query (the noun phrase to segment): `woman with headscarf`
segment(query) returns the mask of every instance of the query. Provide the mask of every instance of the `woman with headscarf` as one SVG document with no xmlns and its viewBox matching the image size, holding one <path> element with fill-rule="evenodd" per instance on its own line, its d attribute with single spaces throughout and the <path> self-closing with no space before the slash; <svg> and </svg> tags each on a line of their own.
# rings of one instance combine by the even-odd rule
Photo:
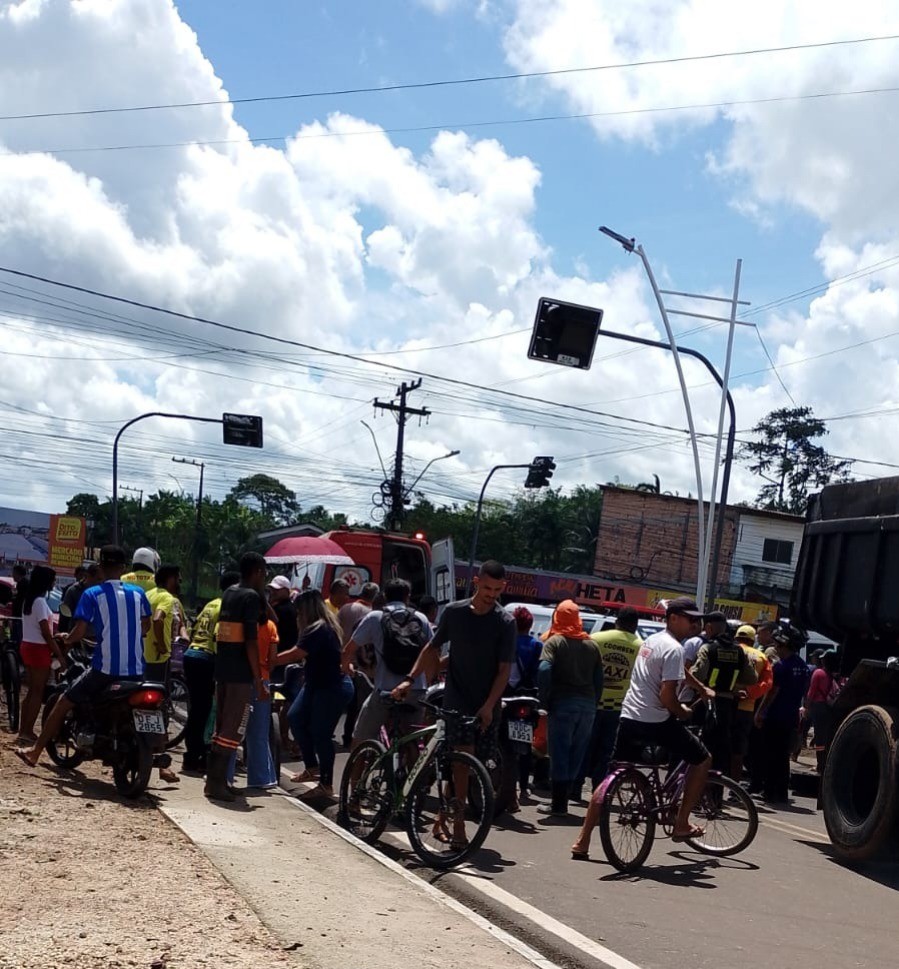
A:
<svg viewBox="0 0 899 969">
<path fill-rule="evenodd" d="M 554 613 L 551 627 L 546 634 L 538 672 L 538 684 L 541 701 L 548 712 L 548 744 L 551 766 L 552 800 L 550 805 L 538 808 L 538 812 L 555 816 L 567 816 L 570 788 L 580 769 L 590 739 L 598 699 L 602 694 L 603 677 L 602 658 L 599 648 L 584 630 L 577 605 L 570 599 L 559 604 Z"/>
</svg>

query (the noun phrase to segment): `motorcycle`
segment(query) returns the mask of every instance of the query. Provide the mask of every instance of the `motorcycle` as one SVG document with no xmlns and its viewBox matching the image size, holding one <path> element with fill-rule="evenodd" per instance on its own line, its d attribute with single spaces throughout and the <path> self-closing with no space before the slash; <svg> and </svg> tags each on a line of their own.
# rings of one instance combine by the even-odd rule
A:
<svg viewBox="0 0 899 969">
<path fill-rule="evenodd" d="M 153 766 L 164 767 L 171 765 L 171 757 L 165 753 L 167 734 L 163 710 L 166 699 L 166 687 L 161 683 L 114 680 L 95 701 L 86 705 L 76 705 L 65 718 L 58 734 L 47 746 L 47 753 L 57 766 L 72 769 L 87 760 L 97 760 L 112 768 L 115 787 L 127 799 L 137 798 L 147 789 Z M 67 687 L 90 666 L 90 656 L 76 647 L 70 654 L 70 664 L 45 702 L 42 716 L 44 723 Z"/>
</svg>

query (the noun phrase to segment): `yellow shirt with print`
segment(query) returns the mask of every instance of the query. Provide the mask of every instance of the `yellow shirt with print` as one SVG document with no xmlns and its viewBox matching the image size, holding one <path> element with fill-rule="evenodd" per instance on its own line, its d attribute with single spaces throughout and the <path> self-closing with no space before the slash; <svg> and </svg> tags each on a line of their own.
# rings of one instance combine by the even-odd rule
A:
<svg viewBox="0 0 899 969">
<path fill-rule="evenodd" d="M 156 588 L 155 577 L 154 573 L 146 570 L 137 570 L 123 575 L 121 580 L 122 582 L 138 586 L 146 593 Z"/>
<path fill-rule="evenodd" d="M 209 601 L 200 612 L 193 626 L 190 648 L 200 650 L 214 655 L 216 651 L 216 643 L 215 632 L 219 619 L 222 601 L 220 597 Z"/>
<path fill-rule="evenodd" d="M 168 661 L 172 652 L 172 646 L 176 616 L 181 609 L 180 604 L 175 596 L 165 590 L 154 586 L 146 594 L 151 607 L 151 625 L 144 642 L 144 653 L 145 661 L 149 663 L 160 663 Z M 158 642 L 155 624 L 152 620 L 159 612 L 163 612 L 163 633 L 162 640 Z"/>
<path fill-rule="evenodd" d="M 592 634 L 591 638 L 598 646 L 602 655 L 603 667 L 603 692 L 598 704 L 598 709 L 620 712 L 624 697 L 629 687 L 633 668 L 643 642 L 638 634 L 619 629 L 612 629 Z"/>
</svg>

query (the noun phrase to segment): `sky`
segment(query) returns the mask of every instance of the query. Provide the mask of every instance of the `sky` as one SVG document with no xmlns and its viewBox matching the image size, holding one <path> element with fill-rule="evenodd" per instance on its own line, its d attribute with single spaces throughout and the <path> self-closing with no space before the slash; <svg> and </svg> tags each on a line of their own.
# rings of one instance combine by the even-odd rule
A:
<svg viewBox="0 0 899 969">
<path fill-rule="evenodd" d="M 124 421 L 151 410 L 215 417 L 226 411 L 263 415 L 266 444 L 261 452 L 224 447 L 214 426 L 161 419 L 143 421 L 121 439 L 120 481 L 133 489 L 196 492 L 196 474 L 172 456 L 205 461 L 207 492 L 221 498 L 240 477 L 262 470 L 286 481 L 302 501 L 378 522 L 377 487 L 392 459 L 397 425 L 371 403 L 391 400 L 401 380 L 423 379 L 409 401 L 432 415 L 406 428 L 408 481 L 439 457 L 415 488 L 437 504 L 472 499 L 490 467 L 553 454 L 560 486 L 661 478 L 663 490 L 697 494 L 685 410 L 671 353 L 600 339 L 589 373 L 528 361 L 527 347 L 537 301 L 544 295 L 604 309 L 603 328 L 660 339 L 665 333 L 639 260 L 596 231 L 605 224 L 642 243 L 663 288 L 729 297 L 737 259 L 742 259 L 741 313 L 731 370 L 739 439 L 774 408 L 808 405 L 828 422 L 827 448 L 852 460 L 856 477 L 885 476 L 899 467 L 899 441 L 888 431 L 899 408 L 899 191 L 889 150 L 899 135 L 899 13 L 893 4 L 762 1 L 744 9 L 704 0 L 382 0 L 378 3 L 174 3 L 162 0 L 0 0 L 0 266 L 43 279 L 0 272 L 2 352 L 0 504 L 53 512 L 77 491 L 110 493 L 112 440 Z M 701 366 L 683 360 L 708 495 L 721 397 Z M 727 326 L 690 317 L 671 316 L 679 338 L 723 368 Z M 332 92 L 510 74 L 527 77 L 362 93 Z M 211 321 L 202 323 L 43 282 L 61 282 Z M 750 500 L 762 483 L 738 464 L 730 497 Z M 717 315 L 728 306 L 670 298 L 670 308 Z M 493 497 L 510 496 L 521 482 L 512 471 L 495 478 Z M 200 102 L 213 103 L 156 110 L 103 110 Z"/>
</svg>

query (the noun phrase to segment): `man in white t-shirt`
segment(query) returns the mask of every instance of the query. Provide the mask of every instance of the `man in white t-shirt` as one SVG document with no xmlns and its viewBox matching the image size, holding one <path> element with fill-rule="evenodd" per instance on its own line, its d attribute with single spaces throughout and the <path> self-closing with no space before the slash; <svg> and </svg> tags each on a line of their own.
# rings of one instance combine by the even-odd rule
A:
<svg viewBox="0 0 899 969">
<path fill-rule="evenodd" d="M 671 839 L 680 843 L 703 834 L 702 829 L 690 823 L 690 814 L 702 794 L 712 762 L 711 756 L 699 738 L 688 729 L 685 722 L 692 718 L 692 710 L 678 699 L 684 680 L 700 695 L 712 699 L 715 693 L 695 679 L 685 667 L 682 641 L 690 635 L 696 619 L 703 617 L 695 602 L 686 596 L 669 600 L 666 612 L 666 630 L 649 637 L 641 648 L 635 663 L 628 691 L 622 703 L 621 716 L 612 761 L 639 761 L 643 747 L 663 746 L 676 761 L 685 760 L 689 766 L 682 799 Z M 587 858 L 591 833 L 599 819 L 599 799 L 604 792 L 601 784 L 596 790 L 580 833 L 571 850 L 574 858 Z"/>
</svg>

